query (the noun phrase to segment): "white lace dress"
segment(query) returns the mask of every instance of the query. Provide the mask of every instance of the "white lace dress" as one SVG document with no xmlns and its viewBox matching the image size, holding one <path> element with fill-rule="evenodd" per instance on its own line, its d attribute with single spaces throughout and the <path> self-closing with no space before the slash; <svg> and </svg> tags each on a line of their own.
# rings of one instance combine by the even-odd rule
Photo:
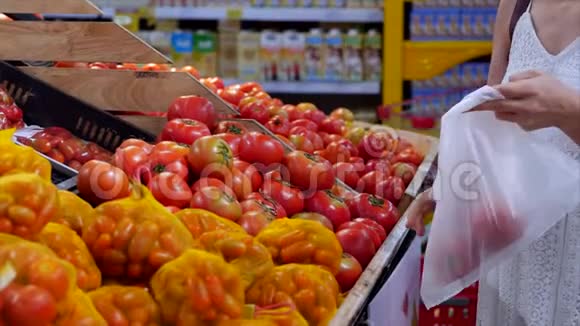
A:
<svg viewBox="0 0 580 326">
<path fill-rule="evenodd" d="M 513 259 L 480 278 L 480 287 L 478 309 L 478 326 L 580 326 L 580 197 L 578 209 L 571 213 L 535 242 L 526 250 Z M 580 89 L 580 37 L 559 54 L 555 55 L 548 53 L 538 37 L 529 10 L 519 19 L 514 33 L 509 62 L 504 82 L 513 74 L 531 69 L 547 72 L 572 87 Z M 558 129 L 553 127 L 533 132 L 539 137 L 547 139 L 580 162 L 580 147 L 573 142 Z"/>
</svg>

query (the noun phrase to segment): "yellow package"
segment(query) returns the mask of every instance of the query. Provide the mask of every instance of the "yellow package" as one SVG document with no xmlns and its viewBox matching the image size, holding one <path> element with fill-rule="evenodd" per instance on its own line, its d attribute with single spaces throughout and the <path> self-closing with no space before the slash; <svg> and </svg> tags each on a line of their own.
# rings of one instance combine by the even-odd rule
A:
<svg viewBox="0 0 580 326">
<path fill-rule="evenodd" d="M 0 176 L 16 172 L 26 172 L 36 174 L 45 180 L 51 181 L 51 165 L 49 161 L 43 157 L 30 147 L 26 146 L 20 146 L 15 144 L 12 139 L 15 129 L 0 130 Z"/>
<path fill-rule="evenodd" d="M 155 200 L 149 190 L 142 186 L 136 186 L 131 197 L 107 202 L 95 208 L 95 218 L 83 227 L 83 239 L 91 252 L 104 277 L 124 277 L 132 281 L 147 281 L 161 266 L 177 257 L 184 251 L 193 247 L 194 242 L 190 234 L 183 224 L 163 206 Z"/>
<path fill-rule="evenodd" d="M 282 264 L 296 263 L 321 265 L 326 268 L 335 275 L 338 271 L 342 253 L 342 248 L 334 233 L 319 223 L 314 221 L 297 219 L 277 219 L 271 223 L 258 234 L 256 239 L 263 244 L 269 249 L 275 263 Z"/>
<path fill-rule="evenodd" d="M 76 279 L 74 267 L 69 263 L 59 258 L 48 248 L 40 244 L 24 240 L 18 237 L 6 234 L 0 234 L 0 274 L 4 283 L 3 294 L 12 296 L 12 300 L 3 303 L 3 319 L 7 325 L 51 325 L 64 316 L 71 307 L 70 297 L 76 289 Z M 43 298 L 43 300 L 32 306 L 28 304 L 26 298 L 32 295 Z"/>
<path fill-rule="evenodd" d="M 93 291 L 88 294 L 97 310 L 103 317 L 109 325 L 141 325 L 146 326 L 161 325 L 161 319 L 159 307 L 147 290 L 141 287 L 127 286 L 106 286 Z"/>
<path fill-rule="evenodd" d="M 205 233 L 199 238 L 201 248 L 209 252 L 219 254 L 229 263 L 238 269 L 241 275 L 245 290 L 257 279 L 263 276 L 274 267 L 273 261 L 267 248 L 247 234 L 219 230 Z"/>
<path fill-rule="evenodd" d="M 66 226 L 55 223 L 48 223 L 38 236 L 38 241 L 51 249 L 61 258 L 71 263 L 76 268 L 77 276 L 77 284 L 80 289 L 84 291 L 88 291 L 98 288 L 101 284 L 101 274 L 94 260 L 82 239 L 72 230 Z"/>
<path fill-rule="evenodd" d="M 313 265 L 289 264 L 274 268 L 264 277 L 255 282 L 253 286 L 247 291 L 247 302 L 255 304 L 261 307 L 267 307 L 284 304 L 284 305 L 295 306 L 302 316 L 307 320 L 310 325 L 326 325 L 332 318 L 337 310 L 339 297 L 339 287 L 333 275 L 323 268 Z"/>
<path fill-rule="evenodd" d="M 70 305 L 66 313 L 58 320 L 57 325 L 62 326 L 107 326 L 108 324 L 98 311 L 97 311 L 88 295 L 78 289 L 69 297 Z"/>
<path fill-rule="evenodd" d="M 19 173 L 0 177 L 0 232 L 14 234 L 23 238 L 28 239 L 34 238 L 51 219 L 58 213 L 59 207 L 59 202 L 57 194 L 57 189 L 53 184 L 37 175 L 30 173 Z"/>
<path fill-rule="evenodd" d="M 201 209 L 185 209 L 176 213 L 175 216 L 177 216 L 190 232 L 194 239 L 198 239 L 203 233 L 218 230 L 223 230 L 231 232 L 236 232 L 244 234 L 246 233 L 242 227 L 233 221 L 223 218 L 209 211 Z"/>
<path fill-rule="evenodd" d="M 185 252 L 178 258 L 160 268 L 151 281 L 151 287 L 155 299 L 160 305 L 162 316 L 165 322 L 172 325 L 208 325 L 219 320 L 228 319 L 241 319 L 243 307 L 245 301 L 244 290 L 241 277 L 237 269 L 228 263 L 220 256 L 203 251 L 193 249 Z"/>
<path fill-rule="evenodd" d="M 94 219 L 94 210 L 91 205 L 72 192 L 63 190 L 58 190 L 58 196 L 61 204 L 59 213 L 55 215 L 52 221 L 56 223 L 62 224 L 67 226 L 77 233 L 80 236 L 82 236 L 82 228 L 86 222 Z"/>
</svg>

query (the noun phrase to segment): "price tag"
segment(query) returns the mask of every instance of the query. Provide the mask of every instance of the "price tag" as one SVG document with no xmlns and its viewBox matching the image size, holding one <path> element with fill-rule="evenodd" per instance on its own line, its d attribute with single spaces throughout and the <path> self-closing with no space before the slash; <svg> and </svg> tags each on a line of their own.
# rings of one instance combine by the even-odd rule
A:
<svg viewBox="0 0 580 326">
<path fill-rule="evenodd" d="M 241 19 L 243 15 L 243 9 L 238 7 L 234 7 L 230 8 L 227 8 L 226 11 L 226 18 L 230 20 L 241 20 Z"/>
</svg>

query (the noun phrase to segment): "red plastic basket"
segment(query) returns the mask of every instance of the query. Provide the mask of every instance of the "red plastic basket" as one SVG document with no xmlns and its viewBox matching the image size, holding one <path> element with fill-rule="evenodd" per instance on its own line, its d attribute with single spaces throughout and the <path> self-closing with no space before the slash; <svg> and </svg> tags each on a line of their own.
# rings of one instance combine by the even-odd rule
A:
<svg viewBox="0 0 580 326">
<path fill-rule="evenodd" d="M 478 284 L 476 283 L 465 289 L 456 296 L 444 303 L 429 310 L 425 306 L 421 304 L 419 318 L 419 326 L 476 326 L 477 299 L 478 295 Z M 421 262 L 421 268 L 423 264 L 423 259 Z"/>
</svg>

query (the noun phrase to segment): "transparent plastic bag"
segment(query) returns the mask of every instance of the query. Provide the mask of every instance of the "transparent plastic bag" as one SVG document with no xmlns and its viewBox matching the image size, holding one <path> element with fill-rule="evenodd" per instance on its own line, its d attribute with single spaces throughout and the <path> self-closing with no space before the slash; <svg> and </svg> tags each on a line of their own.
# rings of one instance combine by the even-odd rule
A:
<svg viewBox="0 0 580 326">
<path fill-rule="evenodd" d="M 158 305 L 146 289 L 140 287 L 128 286 L 105 286 L 89 293 L 88 295 L 99 313 L 106 319 L 109 326 L 134 325 L 152 326 L 161 324 L 160 310 Z"/>
<path fill-rule="evenodd" d="M 68 301 L 70 302 L 63 316 L 58 320 L 57 325 L 62 326 L 109 326 L 105 320 L 96 309 L 88 295 L 77 288 L 70 296 Z"/>
<path fill-rule="evenodd" d="M 76 268 L 77 280 L 77 285 L 81 290 L 86 291 L 92 290 L 98 288 L 101 284 L 101 274 L 94 260 L 82 239 L 71 229 L 64 225 L 49 222 L 38 236 L 38 241 L 51 249 L 61 258 L 71 263 Z"/>
<path fill-rule="evenodd" d="M 315 265 L 288 264 L 281 266 L 277 266 L 261 279 L 257 280 L 247 292 L 247 302 L 258 305 L 263 308 L 272 307 L 278 305 L 287 305 L 294 306 L 311 325 L 326 325 L 332 318 L 337 310 L 339 299 L 339 286 L 333 275 L 323 268 Z"/>
<path fill-rule="evenodd" d="M 201 325 L 210 325 L 214 322 L 225 319 L 239 319 L 242 315 L 245 298 L 244 289 L 239 271 L 218 255 L 199 250 L 192 249 L 185 252 L 178 258 L 160 268 L 151 280 L 151 287 L 154 297 L 159 304 L 164 321 L 169 324 L 178 326 Z"/>
<path fill-rule="evenodd" d="M 64 190 L 59 190 L 58 193 L 59 200 L 61 204 L 59 213 L 52 219 L 52 222 L 65 225 L 70 228 L 80 236 L 82 236 L 82 230 L 84 225 L 87 224 L 94 219 L 94 210 L 91 205 L 72 192 Z"/>
<path fill-rule="evenodd" d="M 274 266 L 269 250 L 263 245 L 249 235 L 237 232 L 230 232 L 222 230 L 207 232 L 201 235 L 199 239 L 201 248 L 209 252 L 219 254 L 229 263 L 239 270 L 245 290 L 256 280 L 260 278 L 270 271 Z"/>
<path fill-rule="evenodd" d="M 95 209 L 95 218 L 83 227 L 83 238 L 101 271 L 103 277 L 125 278 L 130 281 L 146 281 L 164 264 L 176 258 L 184 251 L 194 246 L 194 241 L 185 226 L 163 206 L 154 199 L 149 190 L 142 186 L 135 186 L 132 196 L 103 203 Z"/>
<path fill-rule="evenodd" d="M 319 265 L 326 268 L 334 274 L 338 272 L 340 262 L 342 255 L 342 248 L 334 233 L 318 222 L 309 220 L 291 219 L 284 218 L 275 220 L 266 227 L 255 238 L 269 249 L 275 263 L 279 264 L 298 263 Z"/>
<path fill-rule="evenodd" d="M 0 130 L 0 175 L 4 175 L 17 172 L 23 172 L 36 174 L 45 180 L 50 181 L 52 168 L 50 162 L 39 154 L 32 148 L 25 146 L 16 145 L 13 141 L 13 137 L 15 129 Z"/>
<path fill-rule="evenodd" d="M 501 94 L 494 89 L 486 86 L 469 95 L 443 116 L 437 178 L 433 190 L 437 204 L 426 252 L 421 295 L 426 306 L 430 308 L 455 295 L 492 269 L 527 247 L 551 227 L 580 205 L 580 165 L 554 146 L 523 130 L 515 124 L 497 120 L 492 112 L 466 112 L 487 101 L 501 98 Z"/>
</svg>

